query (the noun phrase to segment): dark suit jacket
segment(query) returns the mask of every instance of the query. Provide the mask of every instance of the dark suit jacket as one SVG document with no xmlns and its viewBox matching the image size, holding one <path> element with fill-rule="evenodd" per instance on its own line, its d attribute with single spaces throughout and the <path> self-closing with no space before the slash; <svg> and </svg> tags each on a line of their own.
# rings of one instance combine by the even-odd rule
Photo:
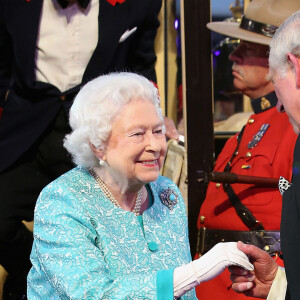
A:
<svg viewBox="0 0 300 300">
<path fill-rule="evenodd" d="M 295 147 L 294 153 L 292 186 L 284 193 L 283 198 L 281 228 L 281 242 L 283 254 L 283 258 L 285 267 L 288 284 L 288 290 L 286 299 L 291 299 L 296 300 L 300 299 L 300 286 L 299 281 L 300 259 L 300 137 L 298 137 Z"/>
<path fill-rule="evenodd" d="M 42 135 L 63 105 L 67 108 L 71 105 L 73 97 L 84 83 L 100 75 L 115 71 L 131 71 L 139 73 L 151 80 L 156 81 L 154 65 L 156 58 L 154 50 L 154 41 L 159 23 L 157 16 L 161 7 L 161 0 L 127 0 L 123 3 L 112 6 L 107 0 L 100 0 L 99 25 L 99 37 L 97 46 L 84 73 L 82 84 L 66 92 L 68 101 L 61 101 L 61 93 L 56 87 L 50 84 L 35 81 L 35 60 L 36 46 L 43 0 L 0 0 L 0 102 L 4 103 L 4 108 L 0 122 L 0 172 L 6 169 L 20 157 Z M 125 31 L 137 27 L 137 30 L 124 41 L 119 43 L 120 38 Z"/>
</svg>

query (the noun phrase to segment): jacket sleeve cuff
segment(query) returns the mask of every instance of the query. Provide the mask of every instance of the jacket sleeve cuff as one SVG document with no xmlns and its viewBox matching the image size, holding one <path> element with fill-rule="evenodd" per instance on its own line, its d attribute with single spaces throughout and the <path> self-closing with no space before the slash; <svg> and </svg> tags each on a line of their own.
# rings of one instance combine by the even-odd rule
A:
<svg viewBox="0 0 300 300">
<path fill-rule="evenodd" d="M 173 298 L 173 269 L 168 269 L 170 270 L 161 270 L 157 272 L 157 299 L 160 300 L 172 300 Z"/>
</svg>

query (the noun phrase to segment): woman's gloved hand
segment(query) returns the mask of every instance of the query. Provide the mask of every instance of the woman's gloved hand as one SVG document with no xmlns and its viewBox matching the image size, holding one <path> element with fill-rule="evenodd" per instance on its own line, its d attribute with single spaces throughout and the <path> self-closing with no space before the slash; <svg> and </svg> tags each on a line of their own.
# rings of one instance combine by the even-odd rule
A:
<svg viewBox="0 0 300 300">
<path fill-rule="evenodd" d="M 237 242 L 230 242 L 228 243 L 220 243 L 215 246 L 209 251 L 198 259 L 190 263 L 177 268 L 175 268 L 173 275 L 174 293 L 174 297 L 177 298 L 181 296 L 194 287 L 202 282 L 204 282 L 212 279 L 221 273 L 229 266 L 238 266 L 250 271 L 254 269 L 253 265 L 249 262 L 248 257 L 241 251 L 237 247 Z"/>
</svg>

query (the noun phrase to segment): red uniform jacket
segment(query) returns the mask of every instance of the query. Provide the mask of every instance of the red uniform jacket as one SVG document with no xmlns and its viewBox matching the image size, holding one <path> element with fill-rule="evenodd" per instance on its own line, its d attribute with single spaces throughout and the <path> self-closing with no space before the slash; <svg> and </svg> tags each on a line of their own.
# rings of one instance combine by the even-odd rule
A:
<svg viewBox="0 0 300 300">
<path fill-rule="evenodd" d="M 292 172 L 293 151 L 297 136 L 293 131 L 286 114 L 278 113 L 274 106 L 277 101 L 274 93 L 268 96 L 275 98 L 272 103 L 272 107 L 265 110 L 259 109 L 253 110 L 259 113 L 251 115 L 245 127 L 239 147 L 237 155 L 233 158 L 231 165 L 231 172 L 244 175 L 278 178 L 282 176 L 290 181 Z M 279 230 L 280 226 L 282 199 L 280 192 L 277 188 L 265 188 L 247 184 L 232 184 L 232 187 L 239 198 L 246 207 L 250 210 L 257 220 L 261 222 L 266 230 Z M 197 225 L 199 229 L 202 225 L 208 229 L 239 230 L 243 231 L 249 230 L 239 217 L 223 189 L 222 185 L 210 182 L 207 191 L 206 198 L 200 210 Z M 230 300 L 239 299 L 250 299 L 244 295 L 235 293 L 231 288 L 231 282 L 229 279 L 229 273 L 227 270 L 213 280 L 204 283 L 196 288 L 198 298 L 207 300 L 226 299 Z M 227 141 L 216 162 L 214 171 L 223 172 L 225 167 L 235 150 L 237 145 L 237 134 Z M 258 132 L 263 124 L 269 124 L 269 126 L 259 142 L 253 148 L 249 149 L 248 144 Z M 255 103 L 260 105 L 261 99 L 255 99 Z M 277 261 L 282 266 L 282 261 L 278 257 Z"/>
</svg>

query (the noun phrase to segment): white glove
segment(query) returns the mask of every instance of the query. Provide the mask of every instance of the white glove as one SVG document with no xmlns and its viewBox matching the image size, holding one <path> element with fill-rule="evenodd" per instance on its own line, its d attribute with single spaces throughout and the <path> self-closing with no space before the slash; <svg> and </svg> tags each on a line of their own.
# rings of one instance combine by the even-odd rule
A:
<svg viewBox="0 0 300 300">
<path fill-rule="evenodd" d="M 253 265 L 250 263 L 246 255 L 236 247 L 237 242 L 230 242 L 228 243 L 220 243 L 216 245 L 209 251 L 198 259 L 180 267 L 174 269 L 173 277 L 174 293 L 174 298 L 178 298 L 197 285 L 201 283 L 212 279 L 224 271 L 227 267 L 232 265 L 239 266 L 245 269 L 250 270 L 254 269 Z"/>
</svg>

